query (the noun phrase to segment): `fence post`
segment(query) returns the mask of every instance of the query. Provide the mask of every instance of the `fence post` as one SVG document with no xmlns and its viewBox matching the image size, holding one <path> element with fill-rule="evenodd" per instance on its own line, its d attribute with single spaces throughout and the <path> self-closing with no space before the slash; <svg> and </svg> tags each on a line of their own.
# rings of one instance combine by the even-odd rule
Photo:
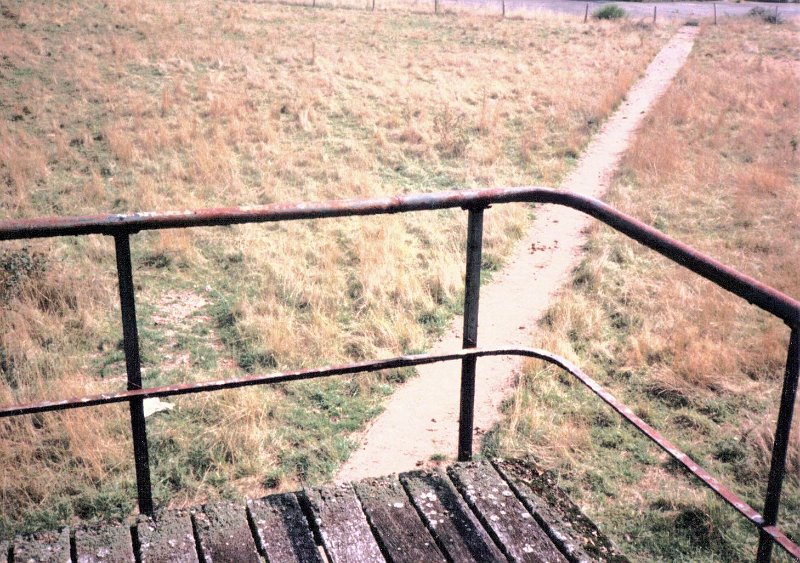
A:
<svg viewBox="0 0 800 563">
<path fill-rule="evenodd" d="M 371 11 L 375 12 L 375 0 L 372 0 Z"/>
<path fill-rule="evenodd" d="M 505 0 L 502 0 L 502 17 L 505 18 L 506 14 L 506 5 Z"/>
<path fill-rule="evenodd" d="M 438 6 L 439 2 L 438 0 L 434 0 L 434 10 L 435 14 L 438 14 Z"/>
<path fill-rule="evenodd" d="M 764 520 L 763 526 L 776 526 L 788 446 L 800 370 L 800 329 L 793 327 L 791 334 L 787 357 L 785 376 L 781 396 L 781 401 L 772 451 L 772 456 L 765 503 L 763 514 Z M 758 562 L 769 562 L 771 557 L 773 542 L 772 538 L 762 530 L 760 533 L 757 557 Z"/>
<path fill-rule="evenodd" d="M 463 348 L 476 348 L 477 342 L 480 280 L 482 253 L 483 215 L 484 207 L 474 207 L 468 209 L 468 224 L 466 258 L 466 272 L 464 306 L 463 337 Z M 462 360 L 459 425 L 458 454 L 458 461 L 469 461 L 472 457 L 472 440 L 474 417 L 475 376 L 476 357 L 469 357 Z"/>
<path fill-rule="evenodd" d="M 714 18 L 714 25 L 717 25 L 717 10 L 716 3 L 713 4 Z"/>
<path fill-rule="evenodd" d="M 584 23 L 587 23 L 588 19 L 589 4 L 587 3 L 585 7 Z"/>
<path fill-rule="evenodd" d="M 655 26 L 656 20 L 657 10 L 657 6 L 654 5 L 653 23 Z"/>
<path fill-rule="evenodd" d="M 126 362 L 127 380 L 127 390 L 142 389 L 138 331 L 137 327 L 129 234 L 114 235 L 120 299 L 124 349 Z M 129 404 L 135 462 L 139 510 L 141 514 L 153 515 L 153 506 L 150 477 L 147 434 L 142 398 L 130 400 Z"/>
</svg>

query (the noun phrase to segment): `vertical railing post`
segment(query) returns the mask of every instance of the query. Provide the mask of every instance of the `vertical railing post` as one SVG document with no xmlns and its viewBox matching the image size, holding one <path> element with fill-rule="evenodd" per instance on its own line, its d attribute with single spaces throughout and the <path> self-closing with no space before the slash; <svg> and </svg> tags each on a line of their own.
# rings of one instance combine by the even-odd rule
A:
<svg viewBox="0 0 800 563">
<path fill-rule="evenodd" d="M 781 397 L 781 401 L 774 440 L 771 463 L 764 510 L 764 526 L 776 526 L 781 493 L 795 401 L 798 384 L 798 373 L 800 373 L 800 330 L 793 326 L 791 334 L 787 358 L 785 375 Z M 773 544 L 772 538 L 762 530 L 760 533 L 757 557 L 758 562 L 770 562 Z"/>
<path fill-rule="evenodd" d="M 468 225 L 466 259 L 466 272 L 464 306 L 463 341 L 463 348 L 475 348 L 477 344 L 479 301 L 482 250 L 483 216 L 484 207 L 475 207 L 468 210 Z M 474 413 L 475 379 L 476 357 L 471 357 L 462 359 L 459 426 L 458 461 L 469 461 L 472 457 L 472 442 Z"/>
<path fill-rule="evenodd" d="M 142 389 L 138 331 L 137 327 L 129 234 L 125 233 L 114 235 L 121 310 L 124 348 L 126 361 L 127 381 L 128 390 Z M 141 514 L 153 515 L 153 508 L 148 455 L 148 444 L 142 399 L 132 399 L 129 403 L 135 463 L 139 509 Z"/>
</svg>

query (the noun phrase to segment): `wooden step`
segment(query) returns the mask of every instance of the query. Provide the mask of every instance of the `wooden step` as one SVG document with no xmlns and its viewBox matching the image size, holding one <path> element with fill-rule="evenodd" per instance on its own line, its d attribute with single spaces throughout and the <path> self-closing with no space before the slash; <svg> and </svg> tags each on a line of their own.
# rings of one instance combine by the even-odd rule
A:
<svg viewBox="0 0 800 563">
<path fill-rule="evenodd" d="M 445 475 L 438 472 L 416 471 L 400 474 L 400 479 L 425 523 L 439 545 L 453 561 L 499 562 L 506 560 L 489 535 Z"/>
<path fill-rule="evenodd" d="M 549 472 L 541 470 L 533 463 L 514 460 L 497 460 L 493 465 L 552 540 L 571 561 L 590 561 L 624 563 L 629 561 L 619 550 L 569 498 L 567 494 L 558 486 L 556 480 Z"/>
<path fill-rule="evenodd" d="M 81 563 L 103 563 L 107 562 L 122 563 L 135 563 L 131 531 L 130 527 L 119 524 L 109 524 L 102 526 L 77 529 L 75 533 L 75 547 L 77 561 Z"/>
<path fill-rule="evenodd" d="M 248 509 L 255 527 L 260 551 L 266 556 L 268 561 L 277 561 L 289 563 L 298 562 L 323 563 L 312 532 L 295 495 L 289 493 L 269 496 L 262 499 L 248 501 Z"/>
<path fill-rule="evenodd" d="M 224 563 L 228 562 L 247 563 L 262 563 L 262 559 L 258 552 L 250 527 L 247 516 L 246 508 L 242 503 L 222 502 L 203 506 L 203 511 L 199 511 L 194 514 L 195 531 L 201 547 L 200 554 L 205 563 Z"/>
<path fill-rule="evenodd" d="M 16 537 L 13 544 L 13 560 L 17 562 L 50 563 L 62 563 L 70 561 L 70 528 L 65 528 L 59 532 L 47 532 L 24 537 Z"/>
<path fill-rule="evenodd" d="M 372 563 L 385 561 L 356 496 L 350 484 L 340 484 L 304 491 L 304 500 L 307 509 L 313 519 L 312 523 L 330 561 L 334 563 Z"/>
<path fill-rule="evenodd" d="M 158 513 L 155 518 L 138 517 L 133 528 L 118 523 L 76 529 L 72 537 L 70 529 L 14 538 L 0 543 L 0 563 L 29 561 L 47 563 L 153 562 L 222 563 L 296 562 L 369 563 L 389 561 L 393 563 L 438 562 L 569 562 L 592 561 L 623 563 L 628 561 L 557 485 L 554 477 L 531 462 L 508 461 L 455 463 L 445 472 L 416 471 L 358 482 L 311 488 L 298 493 L 283 493 L 245 502 L 214 502 L 193 510 L 169 510 Z"/>
<path fill-rule="evenodd" d="M 421 520 L 405 490 L 394 476 L 363 480 L 355 484 L 355 489 L 371 527 L 388 559 L 395 563 L 414 563 L 422 561 L 434 563 L 447 561 L 437 546 L 435 540 Z"/>
<path fill-rule="evenodd" d="M 166 561 L 177 563 L 199 563 L 199 558 L 197 552 L 191 515 L 188 511 L 178 510 L 174 511 L 165 511 L 154 518 L 140 517 L 136 528 L 140 546 L 140 559 L 142 563 L 160 563 Z"/>
</svg>

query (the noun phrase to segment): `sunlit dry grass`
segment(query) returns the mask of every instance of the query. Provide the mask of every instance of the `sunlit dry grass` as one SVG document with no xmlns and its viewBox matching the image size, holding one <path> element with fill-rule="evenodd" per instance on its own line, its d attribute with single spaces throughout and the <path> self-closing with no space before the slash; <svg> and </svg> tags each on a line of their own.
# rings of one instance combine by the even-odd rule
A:
<svg viewBox="0 0 800 563">
<path fill-rule="evenodd" d="M 588 254 L 576 272 L 574 282 L 547 314 L 538 343 L 575 361 L 756 508 L 762 509 L 789 334 L 785 324 L 604 228 L 593 229 Z M 798 29 L 794 26 L 770 26 L 758 21 L 730 21 L 705 28 L 687 65 L 650 116 L 628 152 L 609 198 L 612 204 L 712 256 L 797 298 L 800 294 L 795 257 L 800 249 L 800 186 L 798 182 L 800 114 Z M 532 364 L 500 433 L 499 442 L 506 455 L 529 453 L 553 466 L 591 514 L 634 556 L 646 560 L 751 560 L 755 532 L 637 436 L 620 428 L 615 418 L 578 387 L 567 385 L 551 371 Z M 781 520 L 789 532 L 798 539 L 800 427 L 792 436 Z M 577 427 L 574 441 L 565 440 L 564 423 Z"/>
<path fill-rule="evenodd" d="M 303 8 L 251 3 L 126 1 L 6 2 L 0 24 L 0 202 L 5 218 L 258 204 L 505 185 L 557 183 L 592 133 L 647 64 L 671 30 L 628 24 L 585 24 L 561 17 L 521 20 Z M 463 267 L 464 216 L 456 211 L 409 216 L 139 234 L 132 239 L 145 381 L 148 385 L 380 356 L 424 349 L 447 313 L 458 309 Z M 155 488 L 159 503 L 188 503 L 213 495 L 251 493 L 328 475 L 353 446 L 346 437 L 377 412 L 378 401 L 391 389 L 384 378 L 177 400 L 178 407 L 150 424 Z M 125 388 L 111 241 L 100 237 L 3 245 L 1 281 L 7 286 L 0 323 L 0 397 L 3 403 Z M 53 526 L 75 515 L 86 518 L 130 512 L 134 493 L 127 423 L 122 409 L 101 409 L 2 424 L 2 531 Z M 500 260 L 527 226 L 528 210 L 521 206 L 493 210 L 487 215 L 486 254 Z M 180 318 L 162 319 L 165 300 L 177 291 L 199 305 Z M 310 408 L 308 417 L 291 409 L 296 404 Z"/>
</svg>

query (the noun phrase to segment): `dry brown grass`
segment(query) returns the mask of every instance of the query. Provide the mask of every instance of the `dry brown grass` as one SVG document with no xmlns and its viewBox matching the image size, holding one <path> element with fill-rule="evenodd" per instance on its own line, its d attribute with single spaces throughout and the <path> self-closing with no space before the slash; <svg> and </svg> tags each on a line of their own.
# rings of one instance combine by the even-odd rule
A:
<svg viewBox="0 0 800 563">
<path fill-rule="evenodd" d="M 613 392 L 756 507 L 761 510 L 788 340 L 788 329 L 777 320 L 605 228 L 594 228 L 587 257 L 576 273 L 574 284 L 549 311 L 538 344 L 569 357 L 607 385 Z M 754 21 L 728 21 L 723 25 L 704 28 L 690 61 L 649 117 L 628 152 L 609 199 L 612 204 L 736 268 L 793 296 L 800 296 L 795 258 L 800 250 L 800 230 L 797 140 L 800 133 L 800 112 L 798 32 L 796 26 L 769 26 Z M 706 497 L 680 473 L 633 438 L 623 438 L 585 395 L 532 365 L 526 384 L 520 388 L 499 439 L 506 454 L 530 453 L 554 464 L 593 514 L 637 557 L 693 560 L 750 559 L 754 532 Z M 800 428 L 794 429 L 781 518 L 795 538 L 800 532 L 798 519 Z M 547 418 L 580 420 L 577 447 L 565 452 L 562 429 L 547 424 Z M 659 474 L 656 488 L 648 475 Z M 593 439 L 587 443 L 582 434 L 589 432 Z M 704 529 L 693 529 L 689 520 Z"/>
<path fill-rule="evenodd" d="M 428 190 L 558 182 L 596 124 L 604 119 L 671 30 L 540 17 L 527 21 L 396 13 L 319 10 L 214 1 L 167 2 L 122 0 L 78 3 L 58 0 L 51 2 L 12 2 L 0 25 L 0 205 L 8 218 L 376 196 Z M 418 320 L 440 317 L 456 307 L 462 282 L 463 216 L 455 213 L 137 235 L 133 242 L 146 384 L 213 378 L 235 370 L 301 366 L 424 349 L 434 332 Z M 45 266 L 13 282 L 24 289 L 4 303 L 0 325 L 0 398 L 4 403 L 124 387 L 111 243 L 99 237 L 30 243 L 29 251 L 43 253 Z M 105 409 L 3 424 L 3 529 L 50 526 L 73 515 L 119 514 L 133 494 L 126 422 L 121 410 Z M 185 399 L 150 432 L 160 459 L 154 473 L 161 501 L 189 502 L 214 494 L 261 490 L 254 482 L 288 450 L 316 451 L 317 444 L 297 444 L 274 430 L 290 416 L 283 391 L 243 393 L 197 403 Z M 487 219 L 487 253 L 500 258 L 528 224 L 523 206 L 493 210 Z M 165 328 L 152 320 L 173 291 L 188 292 L 211 304 L 197 313 L 215 320 Z M 214 459 L 197 461 L 195 480 L 187 483 L 168 459 L 214 451 Z M 375 405 L 382 390 L 359 384 L 351 394 L 371 392 L 363 404 Z M 22 245 L 3 245 L 4 265 L 24 254 Z M 236 417 L 236 434 L 218 422 Z M 279 475 L 290 485 L 301 469 Z M 166 356 L 190 359 L 161 367 Z M 99 436 L 89 447 L 80 436 Z M 205 341 L 225 341 L 223 351 Z"/>
</svg>

